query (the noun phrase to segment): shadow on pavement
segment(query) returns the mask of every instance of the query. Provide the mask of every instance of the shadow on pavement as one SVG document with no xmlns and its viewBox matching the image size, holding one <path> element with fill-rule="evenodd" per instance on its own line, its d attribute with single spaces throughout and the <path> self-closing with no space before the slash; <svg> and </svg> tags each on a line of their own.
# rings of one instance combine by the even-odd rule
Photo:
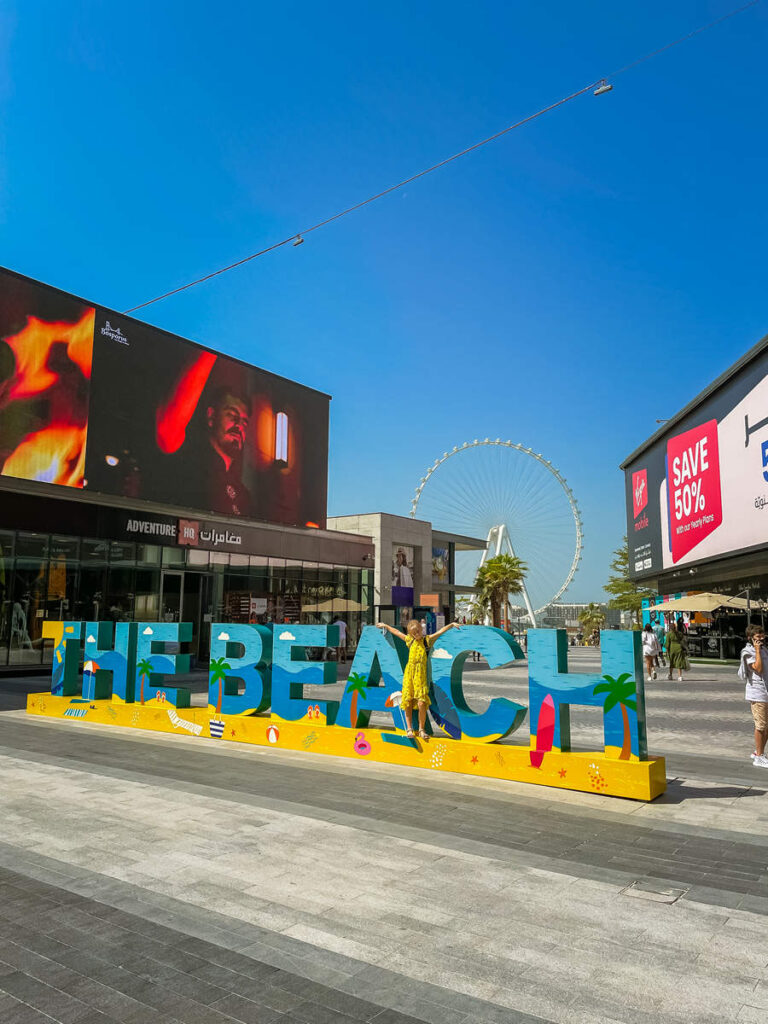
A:
<svg viewBox="0 0 768 1024">
<path fill-rule="evenodd" d="M 713 785 L 705 787 L 687 784 L 685 779 L 675 778 L 667 780 L 667 789 L 665 793 L 655 799 L 654 804 L 680 804 L 689 800 L 702 799 L 729 799 L 759 796 L 764 796 L 768 791 L 756 787 L 748 781 L 741 785 Z"/>
</svg>

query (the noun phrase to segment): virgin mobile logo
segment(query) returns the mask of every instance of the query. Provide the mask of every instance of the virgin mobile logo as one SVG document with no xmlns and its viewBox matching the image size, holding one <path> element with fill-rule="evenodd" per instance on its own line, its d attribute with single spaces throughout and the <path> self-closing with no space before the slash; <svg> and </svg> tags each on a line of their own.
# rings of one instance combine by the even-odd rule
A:
<svg viewBox="0 0 768 1024">
<path fill-rule="evenodd" d="M 638 516 L 646 506 L 648 501 L 647 486 L 647 470 L 643 469 L 634 473 L 632 479 L 633 501 L 633 507 L 634 517 L 636 520 Z"/>
</svg>

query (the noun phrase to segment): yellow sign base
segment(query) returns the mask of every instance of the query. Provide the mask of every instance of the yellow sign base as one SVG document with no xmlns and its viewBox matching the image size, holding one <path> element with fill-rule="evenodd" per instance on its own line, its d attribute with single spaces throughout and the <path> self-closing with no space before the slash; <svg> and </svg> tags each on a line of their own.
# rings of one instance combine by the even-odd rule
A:
<svg viewBox="0 0 768 1024">
<path fill-rule="evenodd" d="M 46 693 L 30 694 L 26 705 L 29 714 L 78 722 L 105 724 L 276 748 L 352 758 L 362 762 L 387 763 L 553 787 L 651 802 L 666 790 L 665 762 L 662 757 L 643 761 L 618 759 L 619 748 L 596 752 L 562 752 L 556 749 L 544 754 L 539 768 L 532 766 L 529 747 L 499 743 L 484 743 L 433 736 L 427 741 L 409 740 L 402 731 L 373 728 L 357 730 L 336 726 L 327 726 L 322 718 L 288 722 L 271 715 L 241 716 L 215 716 L 210 707 L 178 709 L 153 700 L 150 705 L 115 703 L 109 700 L 90 702 L 82 698 L 59 697 Z"/>
</svg>

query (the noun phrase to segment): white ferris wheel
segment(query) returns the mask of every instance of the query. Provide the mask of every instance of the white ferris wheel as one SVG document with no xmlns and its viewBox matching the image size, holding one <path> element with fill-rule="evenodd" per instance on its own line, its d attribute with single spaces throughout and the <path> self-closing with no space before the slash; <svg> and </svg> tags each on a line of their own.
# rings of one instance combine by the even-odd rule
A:
<svg viewBox="0 0 768 1024">
<path fill-rule="evenodd" d="M 420 481 L 411 504 L 410 516 L 430 521 L 434 529 L 487 540 L 483 551 L 456 551 L 456 584 L 473 585 L 478 568 L 490 557 L 505 553 L 519 558 L 529 567 L 522 596 L 530 623 L 536 626 L 536 615 L 561 597 L 573 580 L 582 554 L 583 534 L 581 516 L 574 494 L 563 476 L 547 458 L 518 442 L 484 439 L 464 443 L 437 459 Z"/>
</svg>

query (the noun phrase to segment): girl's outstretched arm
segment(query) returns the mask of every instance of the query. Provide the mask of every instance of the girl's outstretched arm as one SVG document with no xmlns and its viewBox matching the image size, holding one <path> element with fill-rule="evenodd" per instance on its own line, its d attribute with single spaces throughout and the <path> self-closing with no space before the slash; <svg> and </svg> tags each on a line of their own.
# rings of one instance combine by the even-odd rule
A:
<svg viewBox="0 0 768 1024">
<path fill-rule="evenodd" d="M 403 640 L 407 640 L 407 635 L 387 624 L 382 622 L 376 624 L 378 628 L 384 629 L 393 635 L 397 636 Z"/>
<path fill-rule="evenodd" d="M 460 624 L 453 622 L 448 624 L 442 628 L 431 635 L 430 639 L 434 641 L 439 637 L 448 631 L 453 628 L 458 628 Z"/>
</svg>

